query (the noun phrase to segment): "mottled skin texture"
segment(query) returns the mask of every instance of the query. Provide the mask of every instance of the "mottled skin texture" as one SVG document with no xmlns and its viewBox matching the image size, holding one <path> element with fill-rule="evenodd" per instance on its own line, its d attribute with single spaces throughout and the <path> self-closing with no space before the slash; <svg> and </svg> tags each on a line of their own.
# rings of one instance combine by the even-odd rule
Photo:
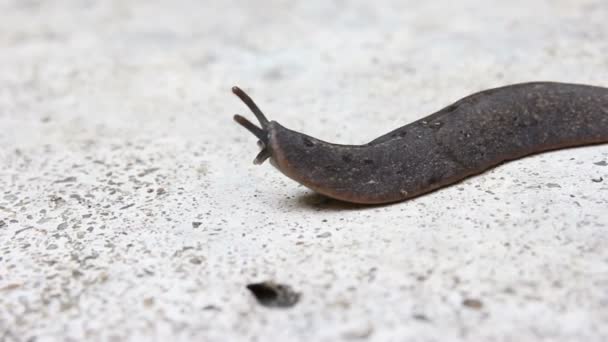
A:
<svg viewBox="0 0 608 342">
<path fill-rule="evenodd" d="M 326 196 L 350 202 L 372 204 L 401 201 L 459 181 L 472 175 L 477 174 L 506 161 L 549 150 L 599 143 L 608 142 L 608 89 L 595 86 L 542 82 L 513 85 L 484 91 L 469 96 L 427 117 L 397 129 L 366 144 L 361 146 L 331 144 L 285 128 L 273 121 L 267 125 L 268 140 L 266 144 L 273 165 L 290 178 Z"/>
</svg>

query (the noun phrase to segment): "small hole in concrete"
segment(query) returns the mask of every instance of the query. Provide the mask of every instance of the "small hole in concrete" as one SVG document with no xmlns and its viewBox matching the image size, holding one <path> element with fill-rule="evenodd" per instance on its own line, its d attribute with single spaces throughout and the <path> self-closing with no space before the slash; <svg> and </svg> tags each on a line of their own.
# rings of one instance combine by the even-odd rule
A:
<svg viewBox="0 0 608 342">
<path fill-rule="evenodd" d="M 265 282 L 248 284 L 247 287 L 252 293 L 261 305 L 269 307 L 278 307 L 285 308 L 294 306 L 300 300 L 300 293 L 294 291 L 289 285 L 279 284 L 269 281 Z"/>
</svg>

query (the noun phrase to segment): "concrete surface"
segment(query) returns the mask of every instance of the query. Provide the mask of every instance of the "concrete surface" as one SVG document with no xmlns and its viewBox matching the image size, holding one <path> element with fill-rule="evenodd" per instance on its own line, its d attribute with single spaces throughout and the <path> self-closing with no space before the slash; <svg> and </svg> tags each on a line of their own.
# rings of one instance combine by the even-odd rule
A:
<svg viewBox="0 0 608 342">
<path fill-rule="evenodd" d="M 549 1 L 363 1 L 13 1 L 1 0 L 0 11 L 0 341 L 236 341 L 335 341 L 340 340 L 417 341 L 483 340 L 488 341 L 600 341 L 608 338 L 608 145 L 558 151 L 513 162 L 449 188 L 404 203 L 378 207 L 352 207 L 319 197 L 282 176 L 267 164 L 257 167 L 250 163 L 257 152 L 254 138 L 231 121 L 233 113 L 252 114 L 228 91 L 235 83 L 247 89 L 269 116 L 289 127 L 326 140 L 344 143 L 361 143 L 430 113 L 476 90 L 522 81 L 549 80 L 608 85 L 608 4 L 605 0 Z M 266 280 L 287 284 L 302 295 L 298 304 L 285 310 L 258 305 L 245 285 Z"/>
</svg>

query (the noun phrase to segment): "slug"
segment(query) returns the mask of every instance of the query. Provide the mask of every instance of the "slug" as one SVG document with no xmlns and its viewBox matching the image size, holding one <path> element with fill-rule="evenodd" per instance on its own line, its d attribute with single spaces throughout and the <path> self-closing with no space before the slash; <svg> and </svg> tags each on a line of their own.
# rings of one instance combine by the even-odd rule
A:
<svg viewBox="0 0 608 342">
<path fill-rule="evenodd" d="M 256 126 L 241 115 L 234 115 L 234 120 L 255 135 L 261 150 L 253 162 L 258 165 L 270 158 L 271 164 L 288 177 L 323 195 L 343 201 L 365 204 L 379 204 L 405 200 L 457 182 L 507 161 L 550 150 L 608 142 L 608 88 L 586 85 L 548 82 L 534 82 L 511 85 L 482 91 L 466 97 L 426 117 L 392 131 L 366 144 L 360 145 L 341 145 L 326 142 L 286 128 L 274 121 L 269 121 L 250 97 L 238 87 L 232 87 L 232 92 L 245 103 L 257 118 L 261 127 Z"/>
</svg>

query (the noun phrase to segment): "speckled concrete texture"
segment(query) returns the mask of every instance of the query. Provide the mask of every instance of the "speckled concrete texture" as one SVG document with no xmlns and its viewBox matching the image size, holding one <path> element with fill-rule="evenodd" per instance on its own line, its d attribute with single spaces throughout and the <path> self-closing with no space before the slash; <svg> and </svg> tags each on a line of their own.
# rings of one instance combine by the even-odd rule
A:
<svg viewBox="0 0 608 342">
<path fill-rule="evenodd" d="M 605 0 L 549 1 L 278 1 L 44 1 L 0 0 L 0 341 L 334 341 L 345 340 L 396 341 L 599 341 L 608 339 L 608 145 L 558 151 L 516 161 L 432 194 L 394 205 L 371 207 L 351 206 L 319 197 L 281 175 L 267 164 L 256 168 L 251 162 L 257 152 L 254 138 L 231 120 L 234 113 L 251 114 L 229 91 L 236 83 L 249 92 L 272 120 L 321 139 L 341 143 L 363 143 L 430 113 L 474 91 L 521 81 L 544 80 L 608 85 L 608 4 Z M 289 308 L 268 308 L 256 301 L 246 285 L 265 281 L 284 283 L 300 294 L 299 302 Z"/>
</svg>

